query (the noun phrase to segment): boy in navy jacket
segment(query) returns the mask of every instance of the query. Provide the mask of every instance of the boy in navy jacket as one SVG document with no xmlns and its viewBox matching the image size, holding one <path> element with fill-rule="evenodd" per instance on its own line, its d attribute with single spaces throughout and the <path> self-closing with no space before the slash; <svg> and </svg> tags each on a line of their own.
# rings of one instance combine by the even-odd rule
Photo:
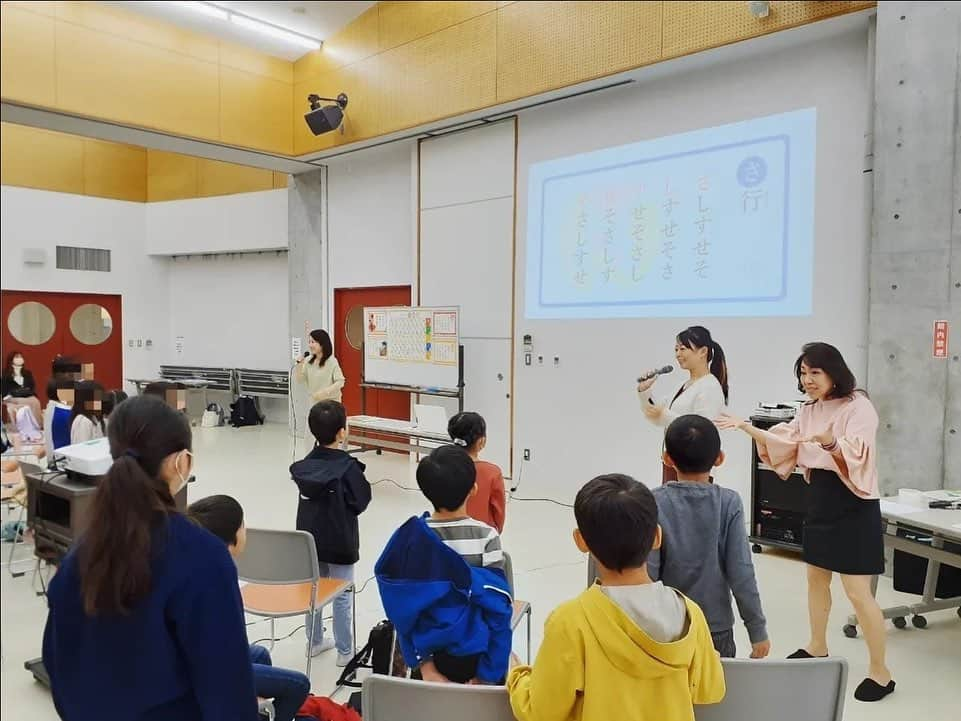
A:
<svg viewBox="0 0 961 721">
<path fill-rule="evenodd" d="M 297 529 L 310 532 L 314 537 L 322 576 L 354 581 L 354 565 L 359 559 L 359 529 L 357 517 L 366 509 L 371 499 L 371 488 L 364 474 L 365 465 L 341 449 L 346 436 L 346 413 L 342 404 L 333 400 L 320 401 L 312 407 L 308 420 L 310 430 L 316 441 L 316 446 L 306 458 L 290 466 L 290 473 L 300 492 L 296 523 Z M 317 609 L 313 619 L 307 619 L 306 626 L 311 655 L 315 656 L 336 646 L 338 654 L 337 665 L 343 668 L 353 656 L 353 641 L 351 629 L 351 603 L 349 594 L 344 593 L 333 600 L 333 640 L 324 638 L 323 609 Z"/>
</svg>

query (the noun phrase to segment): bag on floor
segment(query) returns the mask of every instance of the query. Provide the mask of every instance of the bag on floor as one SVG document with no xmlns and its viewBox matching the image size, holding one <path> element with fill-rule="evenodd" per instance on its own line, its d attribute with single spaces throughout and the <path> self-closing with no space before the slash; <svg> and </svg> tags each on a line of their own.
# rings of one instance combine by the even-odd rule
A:
<svg viewBox="0 0 961 721">
<path fill-rule="evenodd" d="M 384 620 L 377 624 L 371 631 L 367 642 L 353 658 L 345 666 L 337 684 L 355 687 L 361 687 L 361 683 L 354 680 L 358 669 L 364 668 L 369 669 L 374 673 L 385 675 L 406 676 L 406 668 L 399 653 L 394 626 L 390 621 Z M 401 667 L 397 667 L 396 658 L 400 658 Z"/>
<path fill-rule="evenodd" d="M 394 626 L 389 620 L 383 620 L 371 630 L 367 644 L 347 663 L 336 685 L 358 688 L 363 684 L 356 679 L 358 669 L 370 669 L 372 673 L 404 678 L 409 677 L 409 671 L 404 660 L 398 643 Z M 361 692 L 355 692 L 349 697 L 348 706 L 362 715 Z"/>
<path fill-rule="evenodd" d="M 316 696 L 310 693 L 296 715 L 297 718 L 306 717 L 312 718 L 318 721 L 362 721 L 361 715 L 346 704 L 339 704 L 328 697 Z"/>
<path fill-rule="evenodd" d="M 237 427 L 256 425 L 263 425 L 264 419 L 257 408 L 254 397 L 243 395 L 238 397 L 231 406 L 230 425 Z"/>
<path fill-rule="evenodd" d="M 223 410 L 217 403 L 210 403 L 202 416 L 201 427 L 219 427 L 225 425 L 225 415 Z"/>
</svg>

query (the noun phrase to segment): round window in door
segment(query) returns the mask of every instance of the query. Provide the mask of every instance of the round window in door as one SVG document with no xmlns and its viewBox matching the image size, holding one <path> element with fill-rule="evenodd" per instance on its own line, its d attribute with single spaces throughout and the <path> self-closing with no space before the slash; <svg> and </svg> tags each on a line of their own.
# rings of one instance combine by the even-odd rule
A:
<svg viewBox="0 0 961 721">
<path fill-rule="evenodd" d="M 345 334 L 348 341 L 352 348 L 359 350 L 362 348 L 364 337 L 364 310 L 362 306 L 354 306 L 347 313 L 345 324 Z"/>
<path fill-rule="evenodd" d="M 99 345 L 108 339 L 112 333 L 113 325 L 111 316 L 107 309 L 97 304 L 83 304 L 76 308 L 70 318 L 70 329 L 73 336 L 77 341 L 86 345 Z"/>
<path fill-rule="evenodd" d="M 32 301 L 19 303 L 11 311 L 7 319 L 8 329 L 15 339 L 26 345 L 42 345 L 51 339 L 56 329 L 56 319 L 50 308 L 43 303 Z"/>
</svg>

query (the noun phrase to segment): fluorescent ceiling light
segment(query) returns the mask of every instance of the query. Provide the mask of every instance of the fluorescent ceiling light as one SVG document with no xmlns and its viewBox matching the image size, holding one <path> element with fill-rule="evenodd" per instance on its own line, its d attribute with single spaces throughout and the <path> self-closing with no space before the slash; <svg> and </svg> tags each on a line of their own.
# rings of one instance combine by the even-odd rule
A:
<svg viewBox="0 0 961 721">
<path fill-rule="evenodd" d="M 230 12 L 230 21 L 241 27 L 309 49 L 315 50 L 321 47 L 320 41 L 278 27 L 234 12 Z"/>
<path fill-rule="evenodd" d="M 171 3 L 182 8 L 197 12 L 206 16 L 225 21 L 229 20 L 229 12 L 223 9 L 206 2 L 199 2 L 178 1 Z"/>
<path fill-rule="evenodd" d="M 193 1 L 177 1 L 172 4 L 218 20 L 231 22 L 240 27 L 308 49 L 315 50 L 320 48 L 322 43 L 318 40 L 251 17 L 241 13 L 207 2 Z"/>
</svg>

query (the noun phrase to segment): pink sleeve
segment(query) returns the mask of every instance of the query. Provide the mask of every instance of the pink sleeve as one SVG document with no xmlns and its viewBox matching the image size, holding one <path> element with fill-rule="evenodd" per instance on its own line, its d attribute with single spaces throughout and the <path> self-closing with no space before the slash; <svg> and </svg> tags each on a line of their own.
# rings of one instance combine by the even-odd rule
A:
<svg viewBox="0 0 961 721">
<path fill-rule="evenodd" d="M 756 443 L 759 458 L 766 464 L 772 467 L 779 477 L 786 480 L 796 467 L 800 438 L 798 418 L 797 416 L 789 422 L 778 424 L 763 432 L 764 440 Z"/>
<path fill-rule="evenodd" d="M 878 482 L 876 464 L 876 434 L 879 422 L 876 410 L 866 397 L 860 397 L 848 406 L 849 411 L 835 422 L 833 429 L 839 449 L 832 454 L 842 476 L 846 478 L 857 495 L 867 498 L 876 498 L 878 494 Z"/>
</svg>

